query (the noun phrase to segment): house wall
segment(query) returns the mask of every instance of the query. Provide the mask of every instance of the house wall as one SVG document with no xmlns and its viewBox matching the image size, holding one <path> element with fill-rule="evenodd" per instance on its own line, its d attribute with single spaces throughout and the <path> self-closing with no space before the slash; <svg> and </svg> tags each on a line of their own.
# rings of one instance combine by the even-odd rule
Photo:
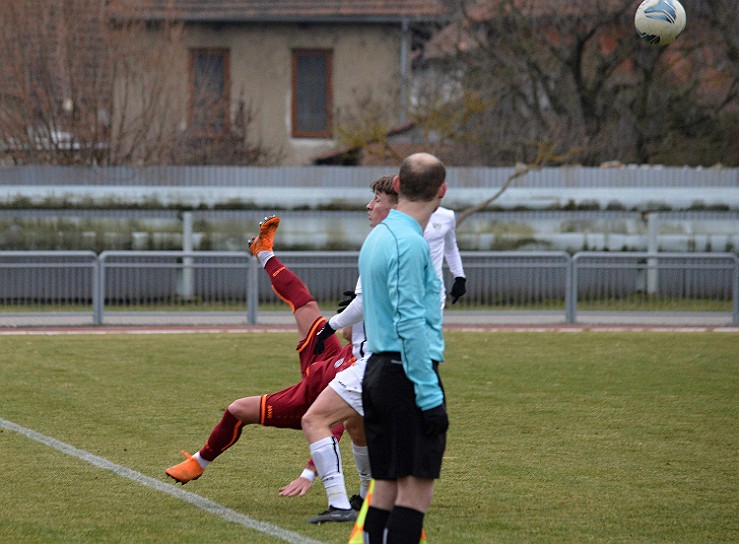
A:
<svg viewBox="0 0 739 544">
<path fill-rule="evenodd" d="M 358 105 L 368 98 L 383 105 L 379 110 L 394 116 L 397 123 L 399 83 L 400 28 L 395 26 L 299 24 L 271 25 L 250 24 L 246 25 L 201 25 L 188 27 L 185 40 L 187 48 L 214 47 L 230 49 L 231 98 L 233 104 L 243 95 L 247 105 L 251 105 L 256 117 L 254 128 L 259 132 L 254 136 L 270 147 L 279 148 L 283 154 L 282 165 L 309 165 L 312 158 L 337 147 L 337 142 L 331 139 L 291 138 L 291 49 L 333 49 L 333 80 L 334 122 L 341 121 L 346 115 L 357 111 Z"/>
</svg>

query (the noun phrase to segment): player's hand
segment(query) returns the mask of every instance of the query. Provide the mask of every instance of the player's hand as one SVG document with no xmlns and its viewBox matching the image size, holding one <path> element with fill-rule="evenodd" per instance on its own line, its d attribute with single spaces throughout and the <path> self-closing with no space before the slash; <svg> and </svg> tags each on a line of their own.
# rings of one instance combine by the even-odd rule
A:
<svg viewBox="0 0 739 544">
<path fill-rule="evenodd" d="M 449 422 L 447 412 L 444 404 L 431 409 L 422 411 L 422 419 L 423 431 L 428 437 L 446 432 L 449 426 Z"/>
<path fill-rule="evenodd" d="M 458 299 L 466 293 L 466 277 L 455 277 L 451 290 L 452 304 L 456 303 Z"/>
<path fill-rule="evenodd" d="M 313 350 L 314 354 L 321 354 L 325 349 L 325 341 L 336 332 L 327 322 L 322 329 L 316 334 L 317 338 Z"/>
<path fill-rule="evenodd" d="M 344 296 L 348 297 L 348 298 L 339 302 L 337 310 L 337 314 L 343 312 L 356 296 L 356 293 L 352 290 L 348 290 L 343 292 Z"/>
<path fill-rule="evenodd" d="M 302 477 L 298 477 L 287 485 L 280 488 L 279 491 L 279 495 L 285 497 L 304 496 L 312 486 L 312 481 Z"/>
</svg>

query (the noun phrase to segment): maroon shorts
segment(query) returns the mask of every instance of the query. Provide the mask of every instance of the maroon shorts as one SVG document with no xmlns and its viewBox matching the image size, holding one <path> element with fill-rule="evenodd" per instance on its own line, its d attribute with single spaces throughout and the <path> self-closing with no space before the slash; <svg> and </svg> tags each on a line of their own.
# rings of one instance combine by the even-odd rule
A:
<svg viewBox="0 0 739 544">
<path fill-rule="evenodd" d="M 299 382 L 279 392 L 263 395 L 260 402 L 260 425 L 296 429 L 301 429 L 301 418 L 318 396 L 338 372 L 353 365 L 355 360 L 352 354 L 352 344 L 347 344 L 343 349 L 335 334 L 326 340 L 324 353 L 317 355 L 313 353 L 316 333 L 327 321 L 322 317 L 316 320 L 307 336 L 296 347 L 300 360 L 302 378 Z"/>
</svg>

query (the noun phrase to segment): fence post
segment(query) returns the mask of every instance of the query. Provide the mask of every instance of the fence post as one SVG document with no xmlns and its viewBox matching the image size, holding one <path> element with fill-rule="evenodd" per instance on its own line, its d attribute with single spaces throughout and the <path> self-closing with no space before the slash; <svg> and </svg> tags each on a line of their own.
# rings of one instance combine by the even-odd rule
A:
<svg viewBox="0 0 739 544">
<path fill-rule="evenodd" d="M 182 298 L 189 301 L 193 298 L 194 288 L 193 259 L 191 256 L 184 256 L 181 279 L 181 290 L 179 294 Z M 193 216 L 192 212 L 182 212 L 182 224 L 183 228 L 182 237 L 182 250 L 185 255 L 190 255 L 193 250 Z"/>
<path fill-rule="evenodd" d="M 576 315 L 577 295 L 576 260 L 579 254 L 577 254 L 569 258 L 565 278 L 565 293 L 566 315 L 566 322 L 569 324 L 576 324 Z"/>
<path fill-rule="evenodd" d="M 254 326 L 257 322 L 258 304 L 258 281 L 259 276 L 258 272 L 259 262 L 257 258 L 249 258 L 247 266 L 247 323 Z"/>
<path fill-rule="evenodd" d="M 94 325 L 103 325 L 103 308 L 105 295 L 104 284 L 104 251 L 96 259 L 93 274 L 93 321 Z"/>
<path fill-rule="evenodd" d="M 648 214 L 648 233 L 647 252 L 651 254 L 657 254 L 658 250 L 659 212 L 653 212 Z M 647 273 L 646 291 L 648 295 L 655 295 L 658 291 L 658 279 L 657 258 L 647 258 Z"/>
<path fill-rule="evenodd" d="M 739 325 L 739 258 L 735 258 L 733 279 L 732 316 L 732 325 Z"/>
</svg>

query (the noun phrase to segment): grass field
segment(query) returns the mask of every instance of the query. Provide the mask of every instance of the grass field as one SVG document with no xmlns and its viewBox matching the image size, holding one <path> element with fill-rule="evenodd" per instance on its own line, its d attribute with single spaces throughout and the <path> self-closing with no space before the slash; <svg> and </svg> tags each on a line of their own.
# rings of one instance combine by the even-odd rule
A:
<svg viewBox="0 0 739 544">
<path fill-rule="evenodd" d="M 734 543 L 739 541 L 739 333 L 589 333 L 447 333 L 447 361 L 442 367 L 451 418 L 448 450 L 426 527 L 430 543 Z M 198 450 L 231 399 L 280 389 L 296 380 L 295 334 L 231 334 L 0 336 L 0 417 L 165 483 L 164 468 L 181 460 L 179 449 Z M 0 428 L 0 542 L 27 543 L 276 543 L 282 540 L 222 519 L 155 488 L 122 477 L 9 430 Z M 325 508 L 325 496 L 319 482 L 305 498 L 280 499 L 276 489 L 298 475 L 307 457 L 307 447 L 298 431 L 253 427 L 245 429 L 240 442 L 213 463 L 202 478 L 183 488 L 247 516 L 325 543 L 346 543 L 350 528 L 345 525 L 310 526 L 305 520 Z M 350 494 L 356 490 L 357 480 L 348 442 L 342 445 Z"/>
<path fill-rule="evenodd" d="M 732 302 L 730 295 L 724 299 L 691 297 L 687 298 L 638 294 L 619 298 L 603 297 L 586 299 L 580 298 L 577 302 L 577 309 L 581 311 L 608 311 L 631 312 L 675 311 L 686 312 L 724 312 L 730 315 L 732 311 Z M 145 303 L 125 303 L 105 302 L 105 312 L 163 312 L 167 313 L 186 312 L 231 312 L 245 314 L 247 310 L 246 301 L 205 301 L 196 298 L 192 300 L 166 301 L 161 300 Z M 463 299 L 459 304 L 446 308 L 445 312 L 466 311 L 472 310 L 483 312 L 508 311 L 565 311 L 565 299 L 554 298 L 528 303 L 501 300 L 496 303 L 468 302 Z M 92 303 L 85 304 L 60 302 L 56 303 L 48 303 L 32 301 L 24 302 L 15 301 L 10 303 L 0 300 L 0 311 L 9 314 L 25 312 L 92 312 Z M 258 312 L 284 311 L 284 304 L 279 301 L 263 302 L 258 305 Z M 323 308 L 332 308 L 337 306 L 340 300 L 322 300 L 319 305 Z"/>
</svg>

